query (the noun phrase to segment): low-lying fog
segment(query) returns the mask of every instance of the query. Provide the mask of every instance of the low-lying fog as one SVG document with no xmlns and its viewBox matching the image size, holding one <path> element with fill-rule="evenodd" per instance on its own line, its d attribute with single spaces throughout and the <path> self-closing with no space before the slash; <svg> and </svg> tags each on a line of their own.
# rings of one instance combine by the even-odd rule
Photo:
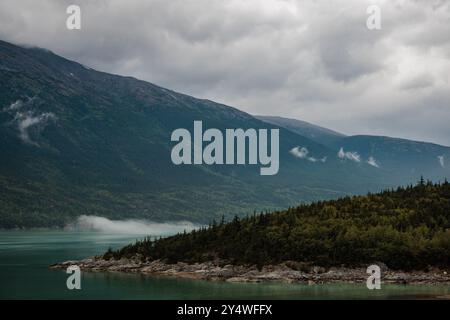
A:
<svg viewBox="0 0 450 320">
<path fill-rule="evenodd" d="M 73 223 L 65 227 L 70 230 L 85 231 L 96 231 L 108 233 L 135 234 L 143 234 L 155 236 L 161 236 L 173 234 L 186 230 L 188 232 L 201 226 L 187 221 L 156 222 L 143 220 L 110 220 L 110 219 L 98 216 L 92 216 L 82 215 Z"/>
</svg>

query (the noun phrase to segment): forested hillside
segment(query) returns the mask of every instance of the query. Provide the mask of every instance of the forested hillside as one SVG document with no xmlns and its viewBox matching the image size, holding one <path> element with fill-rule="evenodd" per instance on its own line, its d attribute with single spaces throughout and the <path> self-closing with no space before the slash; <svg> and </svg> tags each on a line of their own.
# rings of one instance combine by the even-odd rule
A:
<svg viewBox="0 0 450 320">
<path fill-rule="evenodd" d="M 234 264 L 256 264 L 260 266 L 288 261 L 292 261 L 325 266 L 355 265 L 371 263 L 376 261 L 385 263 L 389 267 L 395 269 L 424 269 L 429 266 L 450 267 L 450 184 L 446 181 L 441 184 L 433 184 L 422 180 L 416 185 L 364 196 L 345 197 L 338 200 L 322 201 L 289 209 L 285 211 L 253 215 L 241 220 L 237 217 L 229 223 L 214 222 L 207 228 L 166 238 L 156 240 L 148 239 L 126 247 L 116 252 L 110 251 L 105 254 L 106 258 L 130 257 L 139 254 L 150 260 L 165 259 L 169 262 L 202 262 L 218 258 L 227 260 Z"/>
<path fill-rule="evenodd" d="M 64 227 L 82 215 L 94 215 L 116 220 L 136 219 L 156 221 L 189 221 L 202 224 L 225 215 L 227 220 L 236 215 L 242 217 L 255 210 L 281 210 L 297 204 L 336 198 L 351 194 L 364 194 L 369 191 L 376 192 L 390 187 L 412 183 L 422 174 L 436 181 L 450 177 L 450 148 L 395 139 L 356 137 L 344 137 L 327 129 L 296 121 L 290 122 L 288 128 L 265 122 L 235 108 L 208 100 L 195 98 L 137 79 L 97 71 L 43 49 L 23 47 L 0 41 L 0 228 Z M 279 173 L 272 176 L 260 176 L 260 165 L 175 165 L 171 159 L 172 142 L 171 135 L 175 129 L 184 128 L 191 132 L 195 120 L 201 120 L 204 128 L 229 129 L 262 129 L 279 128 Z M 336 140 L 340 143 L 331 147 L 322 143 Z"/>
<path fill-rule="evenodd" d="M 205 223 L 224 214 L 230 217 L 264 209 L 275 210 L 299 203 L 374 190 L 406 181 L 392 181 L 370 165 L 342 162 L 336 157 L 335 152 L 310 139 L 280 128 L 280 169 L 277 175 L 264 177 L 259 175 L 259 165 L 174 165 L 171 160 L 171 132 L 182 127 L 192 132 L 194 120 L 202 120 L 204 128 L 216 128 L 222 131 L 228 128 L 266 129 L 272 126 L 232 107 L 179 93 L 133 78 L 99 72 L 42 49 L 20 47 L 0 40 L 0 228 L 46 227 L 63 226 L 81 215 L 96 215 L 113 219 L 143 219 L 157 221 L 184 220 Z M 296 157 L 289 151 L 298 146 L 307 148 L 310 156 L 328 160 L 314 162 Z"/>
</svg>

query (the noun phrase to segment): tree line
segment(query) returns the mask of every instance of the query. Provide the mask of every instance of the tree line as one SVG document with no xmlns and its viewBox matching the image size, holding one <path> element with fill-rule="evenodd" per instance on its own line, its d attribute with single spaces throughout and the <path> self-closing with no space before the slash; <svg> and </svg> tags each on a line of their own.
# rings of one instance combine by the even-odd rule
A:
<svg viewBox="0 0 450 320">
<path fill-rule="evenodd" d="M 417 184 L 363 196 L 344 197 L 337 200 L 321 201 L 271 213 L 256 213 L 241 220 L 237 217 L 226 223 L 224 218 L 219 222 L 213 221 L 209 226 L 165 238 L 156 239 L 149 237 L 116 251 L 109 250 L 103 257 L 116 259 L 139 255 L 144 259 L 151 260 L 162 259 L 171 263 L 181 261 L 189 263 L 210 261 L 216 259 L 223 259 L 232 264 L 254 264 L 260 267 L 271 264 L 292 261 L 328 267 L 333 266 L 357 266 L 375 262 L 382 262 L 392 269 L 424 269 L 430 266 L 443 267 L 450 267 L 450 186 L 449 182 L 435 184 L 422 178 Z"/>
</svg>

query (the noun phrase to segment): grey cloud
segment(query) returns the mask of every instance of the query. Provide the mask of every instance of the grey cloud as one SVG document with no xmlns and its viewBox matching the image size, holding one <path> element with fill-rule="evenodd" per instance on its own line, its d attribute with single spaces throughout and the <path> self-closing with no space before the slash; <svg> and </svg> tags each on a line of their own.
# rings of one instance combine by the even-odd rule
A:
<svg viewBox="0 0 450 320">
<path fill-rule="evenodd" d="M 341 0 L 332 2 L 299 0 L 194 0 L 190 1 L 180 0 L 123 1 L 119 0 L 77 1 L 82 9 L 82 31 L 70 31 L 65 28 L 65 7 L 73 1 L 3 0 L 0 4 L 0 38 L 17 43 L 23 43 L 47 48 L 90 67 L 104 71 L 137 77 L 171 89 L 235 106 L 247 112 L 298 118 L 350 134 L 380 134 L 425 140 L 450 145 L 450 130 L 447 122 L 450 117 L 449 98 L 450 75 L 450 34 L 447 29 L 450 18 L 449 1 L 402 0 L 384 1 Z M 378 3 L 381 7 L 382 19 L 382 30 L 370 31 L 366 28 L 366 6 Z"/>
<path fill-rule="evenodd" d="M 430 75 L 426 74 L 422 74 L 415 77 L 410 78 L 403 82 L 400 86 L 402 89 L 409 90 L 414 90 L 426 88 L 433 86 L 434 82 L 433 78 Z"/>
<path fill-rule="evenodd" d="M 344 151 L 343 147 L 341 147 L 337 155 L 338 155 L 338 158 L 342 160 L 350 160 L 356 162 L 361 162 L 361 158 L 359 154 L 355 151 Z"/>
</svg>

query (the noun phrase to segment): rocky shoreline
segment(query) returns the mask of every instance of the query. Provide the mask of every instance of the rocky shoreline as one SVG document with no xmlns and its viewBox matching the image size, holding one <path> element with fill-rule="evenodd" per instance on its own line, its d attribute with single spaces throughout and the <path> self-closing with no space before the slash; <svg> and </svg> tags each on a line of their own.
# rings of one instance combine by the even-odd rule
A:
<svg viewBox="0 0 450 320">
<path fill-rule="evenodd" d="M 365 268 L 347 268 L 343 267 L 326 269 L 318 266 L 306 266 L 301 263 L 289 261 L 276 265 L 265 266 L 260 270 L 255 266 L 241 266 L 228 264 L 224 261 L 214 261 L 202 263 L 189 264 L 181 262 L 174 264 L 165 263 L 159 260 L 151 261 L 143 261 L 138 257 L 130 259 L 106 260 L 101 257 L 94 257 L 76 261 L 67 261 L 51 265 L 50 268 L 59 269 L 65 269 L 71 265 L 78 265 L 82 271 L 103 272 L 121 272 L 165 276 L 214 281 L 241 282 L 275 282 L 308 284 L 309 285 L 331 283 L 365 283 L 368 276 Z M 380 265 L 382 272 L 382 283 L 387 284 L 413 284 L 417 285 L 424 284 L 450 284 L 450 272 L 433 268 L 427 271 L 406 272 L 389 270 L 386 266 Z"/>
</svg>

